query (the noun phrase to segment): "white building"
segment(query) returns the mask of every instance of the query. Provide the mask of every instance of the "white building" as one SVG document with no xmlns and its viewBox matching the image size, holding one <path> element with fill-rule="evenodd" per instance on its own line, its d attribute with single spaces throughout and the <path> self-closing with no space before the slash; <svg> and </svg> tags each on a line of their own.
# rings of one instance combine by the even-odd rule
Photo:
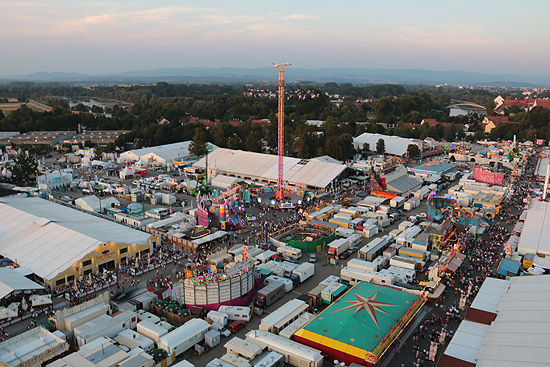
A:
<svg viewBox="0 0 550 367">
<path fill-rule="evenodd" d="M 71 173 L 54 171 L 52 172 L 46 173 L 37 177 L 38 187 L 41 190 L 55 189 L 69 186 L 73 178 Z"/>
<path fill-rule="evenodd" d="M 369 146 L 370 151 L 376 151 L 376 145 L 379 139 L 385 140 L 385 153 L 390 155 L 403 156 L 407 153 L 407 149 L 410 144 L 416 144 L 422 151 L 422 141 L 417 139 L 405 138 L 394 136 L 370 133 L 364 133 L 354 138 L 353 143 L 355 149 L 359 151 L 363 150 L 363 145 L 367 143 Z"/>
<path fill-rule="evenodd" d="M 89 195 L 88 196 L 84 196 L 75 200 L 75 205 L 81 209 L 86 211 L 99 213 L 105 211 L 105 209 L 111 208 L 115 205 L 120 205 L 120 201 L 113 197 L 109 197 L 100 200 L 97 196 Z"/>
<path fill-rule="evenodd" d="M 29 269 L 42 280 L 44 284 L 54 287 L 73 281 L 106 268 L 116 268 L 123 258 L 135 257 L 139 251 L 151 251 L 153 244 L 149 242 L 151 235 L 120 224 L 36 197 L 8 196 L 1 199 L 0 206 L 0 255 L 16 260 L 18 264 Z"/>
<path fill-rule="evenodd" d="M 241 179 L 248 182 L 254 182 L 260 184 L 276 184 L 278 176 L 278 156 L 238 150 L 219 148 L 208 154 L 208 177 L 214 177 L 219 174 Z M 314 159 L 310 160 L 290 157 L 284 157 L 284 183 L 306 189 L 318 190 L 328 188 L 340 175 L 346 169 L 345 165 L 319 161 Z M 192 166 L 201 169 L 206 169 L 206 158 L 202 158 Z"/>
</svg>

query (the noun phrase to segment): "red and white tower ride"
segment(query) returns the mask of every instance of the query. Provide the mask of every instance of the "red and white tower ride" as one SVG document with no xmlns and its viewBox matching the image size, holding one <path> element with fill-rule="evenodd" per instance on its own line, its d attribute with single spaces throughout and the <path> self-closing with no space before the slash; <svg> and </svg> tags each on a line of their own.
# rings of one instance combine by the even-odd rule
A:
<svg viewBox="0 0 550 367">
<path fill-rule="evenodd" d="M 277 64 L 273 63 L 273 66 L 278 69 L 279 73 L 278 90 L 278 174 L 277 185 L 276 200 L 280 202 L 280 201 L 284 200 L 283 181 L 283 172 L 284 150 L 284 102 L 285 96 L 284 92 L 285 86 L 285 80 L 284 76 L 285 72 L 285 66 L 290 66 L 292 63 L 287 63 Z"/>
</svg>

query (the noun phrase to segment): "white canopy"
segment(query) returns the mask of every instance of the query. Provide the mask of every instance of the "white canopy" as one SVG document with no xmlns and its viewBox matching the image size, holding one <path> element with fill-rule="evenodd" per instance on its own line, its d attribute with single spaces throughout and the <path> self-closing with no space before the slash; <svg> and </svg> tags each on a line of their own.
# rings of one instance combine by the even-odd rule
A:
<svg viewBox="0 0 550 367">
<path fill-rule="evenodd" d="M 18 313 L 14 311 L 4 307 L 0 307 L 0 320 L 19 316 L 18 315 Z"/>
<path fill-rule="evenodd" d="M 31 295 L 29 298 L 33 307 L 45 305 L 52 304 L 52 302 L 51 295 Z"/>
</svg>

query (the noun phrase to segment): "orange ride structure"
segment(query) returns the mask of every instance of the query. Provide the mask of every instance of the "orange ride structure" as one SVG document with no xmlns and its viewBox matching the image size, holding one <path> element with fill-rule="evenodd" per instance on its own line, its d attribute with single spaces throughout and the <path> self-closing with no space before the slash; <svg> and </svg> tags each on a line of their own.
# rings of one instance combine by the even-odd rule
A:
<svg viewBox="0 0 550 367">
<path fill-rule="evenodd" d="M 284 66 L 290 66 L 292 63 L 285 63 L 277 64 L 273 63 L 273 67 L 277 68 L 279 73 L 278 88 L 278 175 L 277 186 L 276 199 L 279 203 L 284 200 L 283 182 L 283 172 L 284 150 L 284 102 L 285 76 L 284 78 L 285 70 Z"/>
</svg>

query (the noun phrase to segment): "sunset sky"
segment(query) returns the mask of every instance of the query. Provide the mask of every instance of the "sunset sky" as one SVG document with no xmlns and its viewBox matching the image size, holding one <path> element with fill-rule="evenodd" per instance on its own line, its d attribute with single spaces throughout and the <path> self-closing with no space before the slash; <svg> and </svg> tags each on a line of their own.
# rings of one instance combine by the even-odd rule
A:
<svg viewBox="0 0 550 367">
<path fill-rule="evenodd" d="M 108 1 L 52 0 L 36 2 L 0 0 L 2 56 L 0 60 L 0 75 L 26 74 L 41 71 L 58 71 L 97 74 L 164 68 L 203 67 L 267 67 L 273 62 L 292 62 L 294 66 L 304 68 L 339 67 L 368 68 L 420 68 L 436 70 L 461 70 L 488 73 L 514 73 L 526 75 L 549 75 L 550 49 L 548 45 L 550 4 L 548 0 L 517 1 L 463 0 L 305 1 L 226 1 L 124 0 Z"/>
</svg>

